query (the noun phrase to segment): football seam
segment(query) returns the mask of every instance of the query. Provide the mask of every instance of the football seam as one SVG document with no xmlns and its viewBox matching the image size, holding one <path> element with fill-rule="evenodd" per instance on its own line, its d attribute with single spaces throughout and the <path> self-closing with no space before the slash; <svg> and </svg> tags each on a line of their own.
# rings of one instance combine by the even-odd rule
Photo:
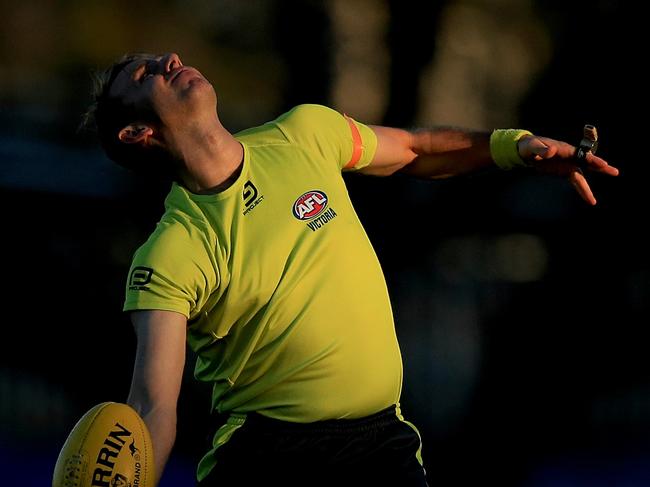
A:
<svg viewBox="0 0 650 487">
<path fill-rule="evenodd" d="M 92 427 L 100 414 L 103 410 L 111 404 L 113 404 L 112 402 L 108 402 L 103 404 L 101 408 L 99 408 L 86 429 L 84 433 L 83 442 L 82 440 L 81 445 L 85 444 Z"/>
</svg>

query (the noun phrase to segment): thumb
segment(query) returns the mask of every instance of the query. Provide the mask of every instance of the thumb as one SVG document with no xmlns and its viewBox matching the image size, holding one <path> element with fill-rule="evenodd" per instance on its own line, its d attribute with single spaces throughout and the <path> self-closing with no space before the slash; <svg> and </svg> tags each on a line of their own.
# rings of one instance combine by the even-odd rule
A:
<svg viewBox="0 0 650 487">
<path fill-rule="evenodd" d="M 524 155 L 533 160 L 539 161 L 546 158 L 551 157 L 550 150 L 549 146 L 544 143 L 543 141 L 536 137 L 530 137 L 527 144 L 525 148 L 527 153 Z"/>
</svg>

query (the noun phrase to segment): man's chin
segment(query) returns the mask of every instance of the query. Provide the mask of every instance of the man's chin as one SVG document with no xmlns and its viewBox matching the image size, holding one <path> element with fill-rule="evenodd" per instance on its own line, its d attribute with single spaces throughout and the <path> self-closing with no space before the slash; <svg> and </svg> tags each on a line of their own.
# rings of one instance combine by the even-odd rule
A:
<svg viewBox="0 0 650 487">
<path fill-rule="evenodd" d="M 200 97 L 215 98 L 216 96 L 213 86 L 206 79 L 199 76 L 197 76 L 184 80 L 183 95 L 185 97 Z"/>
<path fill-rule="evenodd" d="M 187 78 L 182 81 L 185 88 L 190 88 L 200 86 L 212 86 L 211 83 L 201 76 L 197 74 L 192 76 L 187 76 Z"/>
<path fill-rule="evenodd" d="M 183 96 L 188 104 L 192 107 L 193 110 L 204 110 L 208 107 L 212 106 L 216 106 L 217 97 L 214 89 L 211 84 L 203 79 L 198 81 L 198 79 L 189 83 L 186 90 L 184 90 Z"/>
</svg>

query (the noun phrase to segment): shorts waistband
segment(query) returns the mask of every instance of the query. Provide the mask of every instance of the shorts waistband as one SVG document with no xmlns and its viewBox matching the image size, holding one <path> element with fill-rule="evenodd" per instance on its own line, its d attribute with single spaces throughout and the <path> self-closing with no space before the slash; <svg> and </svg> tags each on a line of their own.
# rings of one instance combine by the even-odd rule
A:
<svg viewBox="0 0 650 487">
<path fill-rule="evenodd" d="M 250 413 L 246 414 L 245 423 L 264 430 L 271 431 L 289 433 L 293 432 L 300 433 L 313 433 L 324 434 L 347 433 L 359 432 L 379 428 L 399 421 L 397 413 L 397 405 L 392 405 L 382 410 L 365 417 L 350 419 L 334 419 L 305 423 L 289 422 L 267 417 L 258 413 Z"/>
</svg>

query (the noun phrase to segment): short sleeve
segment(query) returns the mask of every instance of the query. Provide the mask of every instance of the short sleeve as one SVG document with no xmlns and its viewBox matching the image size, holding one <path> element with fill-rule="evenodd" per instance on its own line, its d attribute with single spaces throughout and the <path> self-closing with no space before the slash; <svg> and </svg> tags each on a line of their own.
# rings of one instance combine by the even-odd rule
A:
<svg viewBox="0 0 650 487">
<path fill-rule="evenodd" d="M 151 309 L 174 311 L 183 314 L 190 320 L 196 315 L 218 284 L 218 273 L 214 260 L 208 250 L 208 242 L 198 233 L 193 235 L 182 225 L 169 225 L 159 224 L 157 229 L 143 246 L 135 253 L 126 283 L 126 297 L 123 310 L 128 311 Z"/>
<path fill-rule="evenodd" d="M 377 137 L 370 127 L 332 109 L 321 105 L 300 105 L 278 118 L 275 122 L 289 140 L 317 152 L 326 159 L 335 162 L 340 170 L 352 171 L 360 169 L 370 164 L 375 153 L 377 144 Z"/>
</svg>

